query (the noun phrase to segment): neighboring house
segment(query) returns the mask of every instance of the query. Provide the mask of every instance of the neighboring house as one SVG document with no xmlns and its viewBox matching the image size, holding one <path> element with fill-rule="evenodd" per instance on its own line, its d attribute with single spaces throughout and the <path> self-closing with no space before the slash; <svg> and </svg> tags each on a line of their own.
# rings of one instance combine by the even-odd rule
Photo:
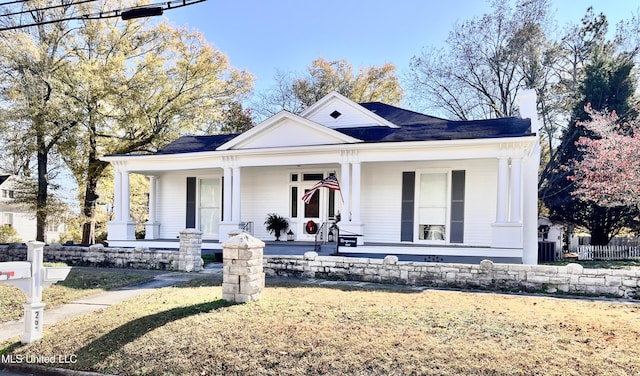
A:
<svg viewBox="0 0 640 376">
<path fill-rule="evenodd" d="M 12 175 L 6 174 L 0 176 L 0 226 L 6 225 L 14 228 L 17 233 L 16 239 L 24 242 L 36 239 L 36 219 L 34 211 L 22 205 L 15 202 L 16 177 Z M 64 230 L 64 223 L 57 222 L 55 218 L 49 218 L 50 222 L 45 230 L 46 240 L 57 241 L 60 235 Z"/>
<path fill-rule="evenodd" d="M 10 226 L 16 231 L 18 240 L 23 241 L 34 240 L 36 233 L 36 221 L 34 213 L 14 202 L 15 192 L 15 177 L 11 175 L 0 175 L 0 226 Z"/>
<path fill-rule="evenodd" d="M 103 158 L 111 163 L 115 172 L 114 220 L 109 222 L 108 241 L 111 246 L 177 247 L 176 238 L 183 228 L 197 228 L 203 232 L 204 247 L 218 248 L 231 231 L 252 223 L 254 236 L 264 240 L 274 239 L 262 225 L 268 213 L 277 213 L 289 219 L 295 241 L 312 241 L 318 228 L 337 220 L 341 234 L 357 235 L 357 247 L 348 248 L 349 253 L 411 254 L 436 256 L 444 260 L 476 260 L 485 258 L 498 261 L 537 263 L 537 174 L 539 163 L 539 148 L 535 92 L 529 90 L 519 98 L 522 117 L 472 121 L 448 121 L 376 102 L 357 104 L 333 91 L 298 115 L 283 111 L 242 134 L 181 137 L 153 155 L 110 155 Z M 129 216 L 129 173 L 145 174 L 150 180 L 150 206 L 145 241 L 135 242 L 134 225 Z M 301 198 L 315 183 L 334 173 L 342 190 L 319 189 L 307 204 Z"/>
</svg>

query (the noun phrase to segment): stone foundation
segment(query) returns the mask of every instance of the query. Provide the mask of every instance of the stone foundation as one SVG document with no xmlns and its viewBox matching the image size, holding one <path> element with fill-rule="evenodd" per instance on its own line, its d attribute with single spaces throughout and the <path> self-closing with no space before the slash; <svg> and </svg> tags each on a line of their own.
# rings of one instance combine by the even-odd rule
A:
<svg viewBox="0 0 640 376">
<path fill-rule="evenodd" d="M 524 291 L 615 296 L 629 298 L 640 297 L 640 270 L 584 269 L 579 263 L 560 266 L 509 264 L 497 264 L 485 259 L 479 264 L 457 264 L 414 262 L 398 262 L 397 256 L 387 256 L 384 260 L 377 259 L 325 256 L 319 256 L 314 252 L 308 252 L 301 256 L 264 256 L 264 270 L 267 276 L 279 276 L 360 281 L 434 287 L 445 287 L 469 289 L 484 289 L 514 291 Z"/>
</svg>

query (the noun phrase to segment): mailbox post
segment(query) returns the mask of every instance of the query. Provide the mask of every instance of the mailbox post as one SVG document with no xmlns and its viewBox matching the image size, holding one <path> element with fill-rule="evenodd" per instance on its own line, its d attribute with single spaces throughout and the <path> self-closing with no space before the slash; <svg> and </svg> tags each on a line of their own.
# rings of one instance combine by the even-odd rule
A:
<svg viewBox="0 0 640 376">
<path fill-rule="evenodd" d="M 42 301 L 42 290 L 52 284 L 65 279 L 71 269 L 70 267 L 56 268 L 47 268 L 43 266 L 43 254 L 44 242 L 31 241 L 27 243 L 27 262 L 0 262 L 0 282 L 18 287 L 26 294 L 27 298 L 26 302 L 23 306 L 24 310 L 25 330 L 21 342 L 24 343 L 31 343 L 43 337 L 43 313 L 45 305 Z"/>
</svg>

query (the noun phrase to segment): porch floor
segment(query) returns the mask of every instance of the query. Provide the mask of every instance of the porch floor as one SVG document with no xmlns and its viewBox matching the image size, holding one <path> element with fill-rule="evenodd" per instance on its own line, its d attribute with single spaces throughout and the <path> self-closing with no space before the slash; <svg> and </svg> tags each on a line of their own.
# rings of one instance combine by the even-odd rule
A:
<svg viewBox="0 0 640 376">
<path fill-rule="evenodd" d="M 503 263 L 522 263 L 522 250 L 512 249 L 499 249 L 483 247 L 463 246 L 436 246 L 406 243 L 367 243 L 361 246 L 353 247 L 341 246 L 337 254 L 336 242 L 324 243 L 317 254 L 324 256 L 336 255 L 348 257 L 356 257 L 380 259 L 388 255 L 396 255 L 399 261 L 430 262 L 461 263 L 478 263 L 485 259 Z M 306 252 L 314 250 L 314 242 L 296 241 L 265 241 L 264 254 L 273 256 L 278 255 L 297 255 L 301 256 Z M 137 245 L 147 247 L 151 249 L 163 249 L 177 248 L 178 239 L 164 239 L 160 240 L 135 241 Z M 218 254 L 222 252 L 219 241 L 215 240 L 202 240 L 202 254 Z M 131 246 L 130 242 L 127 246 Z"/>
</svg>

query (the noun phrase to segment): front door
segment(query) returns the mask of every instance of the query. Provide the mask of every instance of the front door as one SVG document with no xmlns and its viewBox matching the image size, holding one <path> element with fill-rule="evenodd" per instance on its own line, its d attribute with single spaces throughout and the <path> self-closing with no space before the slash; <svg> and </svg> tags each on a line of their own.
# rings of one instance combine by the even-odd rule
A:
<svg viewBox="0 0 640 376">
<path fill-rule="evenodd" d="M 322 223 L 326 221 L 326 211 L 324 210 L 326 198 L 326 188 L 321 188 L 316 190 L 311 197 L 308 203 L 302 202 L 302 220 L 298 227 L 298 232 L 300 235 L 297 239 L 304 240 L 314 240 L 317 233 Z M 321 174 L 302 174 L 302 195 L 306 194 L 316 183 L 323 179 L 324 175 L 320 173 Z"/>
</svg>

